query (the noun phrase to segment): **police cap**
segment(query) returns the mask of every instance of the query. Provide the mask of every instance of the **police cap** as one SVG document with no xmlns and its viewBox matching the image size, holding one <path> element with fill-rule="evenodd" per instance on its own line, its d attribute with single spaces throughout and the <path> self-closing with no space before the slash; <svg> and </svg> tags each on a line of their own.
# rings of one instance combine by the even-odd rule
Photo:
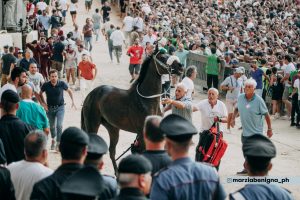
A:
<svg viewBox="0 0 300 200">
<path fill-rule="evenodd" d="M 108 145 L 107 144 L 102 137 L 101 137 L 96 134 L 92 133 L 87 135 L 89 136 L 88 153 L 87 158 L 93 159 L 97 159 L 101 157 L 103 154 L 107 153 L 108 149 Z"/>
<path fill-rule="evenodd" d="M 197 130 L 191 122 L 184 118 L 178 115 L 174 114 L 170 114 L 162 120 L 160 124 L 160 128 L 167 138 L 172 140 L 176 142 L 184 142 L 190 140 L 195 133 L 196 135 L 198 131 Z"/>
<path fill-rule="evenodd" d="M 253 157 L 257 157 L 274 158 L 276 155 L 276 150 L 275 146 L 271 141 L 270 139 L 260 134 L 256 134 L 254 135 L 249 137 L 244 141 L 242 149 L 243 149 L 244 158 L 245 157 L 249 156 Z"/>
<path fill-rule="evenodd" d="M 89 143 L 89 138 L 87 134 L 82 130 L 76 127 L 70 127 L 66 129 L 65 129 L 62 134 L 61 137 L 61 143 L 59 144 L 63 145 L 64 143 L 75 144 L 88 145 Z"/>
<path fill-rule="evenodd" d="M 9 90 L 4 91 L 2 94 L 1 98 L 1 102 L 6 101 L 12 103 L 18 103 L 20 99 L 18 94 L 14 91 L 9 89 Z"/>
<path fill-rule="evenodd" d="M 118 169 L 119 173 L 124 173 L 141 174 L 145 174 L 152 171 L 152 165 L 150 161 L 148 159 L 141 155 L 135 154 L 131 154 L 133 155 L 130 155 L 121 160 L 120 164 L 119 162 L 119 167 Z"/>
<path fill-rule="evenodd" d="M 72 175 L 62 184 L 60 189 L 63 194 L 63 196 L 70 197 L 79 197 L 77 196 L 86 197 L 96 197 L 100 195 L 104 190 L 105 188 L 104 181 L 102 176 L 96 168 L 89 166 L 83 168 L 76 172 Z"/>
</svg>

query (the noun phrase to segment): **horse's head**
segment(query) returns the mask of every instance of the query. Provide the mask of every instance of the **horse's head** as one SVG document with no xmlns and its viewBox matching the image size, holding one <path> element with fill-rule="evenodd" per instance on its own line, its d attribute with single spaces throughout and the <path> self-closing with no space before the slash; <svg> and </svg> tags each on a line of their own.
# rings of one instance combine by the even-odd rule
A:
<svg viewBox="0 0 300 200">
<path fill-rule="evenodd" d="M 180 62 L 179 58 L 176 56 L 171 56 L 162 52 L 158 51 L 153 56 L 157 71 L 160 74 L 173 74 L 180 75 L 182 74 L 184 70 L 183 66 Z"/>
</svg>

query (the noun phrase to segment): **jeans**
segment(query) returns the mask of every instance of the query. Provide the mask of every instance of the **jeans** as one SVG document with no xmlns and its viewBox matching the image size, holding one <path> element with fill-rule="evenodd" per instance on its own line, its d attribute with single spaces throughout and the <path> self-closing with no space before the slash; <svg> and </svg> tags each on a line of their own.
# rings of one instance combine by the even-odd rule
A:
<svg viewBox="0 0 300 200">
<path fill-rule="evenodd" d="M 65 106 L 64 105 L 54 108 L 49 107 L 48 110 L 47 114 L 49 121 L 50 127 L 51 137 L 53 140 L 56 136 L 56 141 L 59 142 L 60 142 L 60 140 L 62 132 L 63 118 L 64 120 Z"/>
<path fill-rule="evenodd" d="M 84 38 L 85 48 L 90 51 L 92 50 L 92 36 L 87 37 L 85 36 Z M 89 49 L 88 47 L 89 44 Z"/>
<path fill-rule="evenodd" d="M 117 59 L 117 62 L 120 63 L 120 58 L 122 54 L 122 46 L 120 45 L 116 46 L 113 46 L 113 48 L 115 55 Z"/>
<path fill-rule="evenodd" d="M 207 74 L 207 86 L 209 90 L 212 86 L 217 89 L 218 87 L 218 75 L 215 75 Z"/>
<path fill-rule="evenodd" d="M 112 45 L 108 43 L 108 48 L 111 61 L 113 61 L 113 53 L 112 55 L 113 50 L 113 46 Z"/>
</svg>

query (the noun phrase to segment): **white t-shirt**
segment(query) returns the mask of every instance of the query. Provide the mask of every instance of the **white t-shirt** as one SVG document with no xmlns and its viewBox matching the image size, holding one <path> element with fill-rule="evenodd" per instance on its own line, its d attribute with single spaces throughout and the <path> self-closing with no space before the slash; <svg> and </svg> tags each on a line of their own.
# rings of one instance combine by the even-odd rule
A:
<svg viewBox="0 0 300 200">
<path fill-rule="evenodd" d="M 69 6 L 70 12 L 78 11 L 77 10 L 77 4 L 73 3 L 70 3 L 70 8 Z"/>
<path fill-rule="evenodd" d="M 4 91 L 8 90 L 12 90 L 16 92 L 17 94 L 17 90 L 15 86 L 16 85 L 10 84 L 12 83 L 8 83 L 6 84 L 2 87 L 0 89 L 0 101 L 1 103 L 1 98 Z"/>
<path fill-rule="evenodd" d="M 37 5 L 38 10 L 44 11 L 47 7 L 47 4 L 44 2 L 38 2 Z"/>
<path fill-rule="evenodd" d="M 193 80 L 189 79 L 191 78 L 186 77 L 180 82 L 186 87 L 187 91 L 186 97 L 192 99 L 192 94 L 194 90 L 194 85 Z"/>
<path fill-rule="evenodd" d="M 42 75 L 43 74 L 41 74 L 38 72 L 37 72 L 34 74 L 28 73 L 28 78 L 31 83 L 33 83 L 34 87 L 34 91 L 38 93 L 40 92 L 41 88 L 41 86 L 45 81 Z"/>
<path fill-rule="evenodd" d="M 284 70 L 284 77 L 286 74 L 290 74 L 291 72 L 296 70 L 296 69 L 293 63 L 289 63 Z M 288 87 L 292 86 L 288 83 L 288 80 L 285 81 L 285 86 Z"/>
<path fill-rule="evenodd" d="M 15 191 L 15 195 L 17 200 L 26 200 L 30 199 L 30 197 L 34 184 L 53 173 L 52 169 L 46 167 L 40 163 L 36 162 L 28 162 L 24 160 L 23 160 L 16 162 L 12 163 L 7 167 L 10 172 L 11 176 L 11 178 Z"/>
<path fill-rule="evenodd" d="M 196 106 L 197 110 L 200 111 L 201 115 L 201 122 L 200 131 L 209 130 L 213 124 L 214 122 L 214 117 L 218 117 L 220 118 L 229 116 L 228 115 L 227 110 L 225 105 L 222 101 L 218 100 L 217 99 L 217 104 L 212 108 L 208 101 L 208 99 L 207 99 L 200 101 Z M 221 126 L 220 129 L 222 130 Z"/>
<path fill-rule="evenodd" d="M 124 30 L 125 32 L 129 32 L 133 30 L 133 18 L 130 16 L 126 16 L 123 21 L 124 25 Z"/>
<path fill-rule="evenodd" d="M 113 44 L 113 46 L 119 46 L 123 44 L 123 41 L 125 41 L 125 39 L 124 35 L 121 30 L 116 30 L 111 34 L 110 39 L 112 40 Z"/>
<path fill-rule="evenodd" d="M 134 18 L 133 22 L 133 26 L 134 26 L 138 27 L 137 31 L 140 32 L 144 31 L 143 30 L 144 22 L 143 24 L 143 19 L 139 17 L 135 17 L 137 18 Z"/>
<path fill-rule="evenodd" d="M 60 6 L 62 10 L 67 10 L 67 1 L 65 0 L 59 0 Z"/>
<path fill-rule="evenodd" d="M 298 89 L 298 99 L 300 102 L 300 82 L 299 78 L 295 80 L 294 83 L 293 87 Z"/>
</svg>

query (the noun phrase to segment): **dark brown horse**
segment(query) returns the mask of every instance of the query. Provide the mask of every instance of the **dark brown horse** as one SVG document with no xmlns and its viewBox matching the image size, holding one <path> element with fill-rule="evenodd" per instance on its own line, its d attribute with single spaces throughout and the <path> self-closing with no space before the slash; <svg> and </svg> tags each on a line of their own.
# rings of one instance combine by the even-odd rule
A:
<svg viewBox="0 0 300 200">
<path fill-rule="evenodd" d="M 149 115 L 161 115 L 160 104 L 160 97 L 162 92 L 161 81 L 161 74 L 181 74 L 183 70 L 182 64 L 175 60 L 170 66 L 166 64 L 168 56 L 158 52 L 145 60 L 142 65 L 139 78 L 133 83 L 129 90 L 125 90 L 110 86 L 105 85 L 97 87 L 89 93 L 84 102 L 81 114 L 81 128 L 89 133 L 97 133 L 100 125 L 101 124 L 108 130 L 110 138 L 110 144 L 109 148 L 110 156 L 116 173 L 117 166 L 115 159 L 116 148 L 119 138 L 119 129 L 139 134 L 138 140 L 139 144 L 143 144 L 142 131 L 145 118 Z"/>
</svg>

